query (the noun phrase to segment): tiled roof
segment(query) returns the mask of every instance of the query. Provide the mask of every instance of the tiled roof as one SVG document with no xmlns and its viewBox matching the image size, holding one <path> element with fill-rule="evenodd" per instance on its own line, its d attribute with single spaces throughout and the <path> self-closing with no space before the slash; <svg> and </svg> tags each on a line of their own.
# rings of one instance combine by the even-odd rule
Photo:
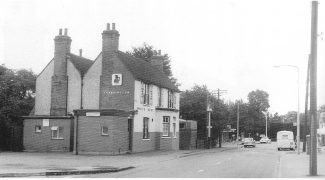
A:
<svg viewBox="0 0 325 180">
<path fill-rule="evenodd" d="M 147 83 L 154 84 L 160 87 L 166 88 L 175 91 L 179 92 L 178 88 L 174 85 L 168 77 L 161 71 L 144 60 L 132 56 L 120 51 L 118 51 L 118 57 L 129 70 L 133 75 L 135 78 Z"/>
<path fill-rule="evenodd" d="M 70 60 L 78 70 L 82 76 L 86 73 L 89 68 L 90 68 L 94 61 L 90 60 L 86 58 L 75 55 L 70 53 Z"/>
</svg>

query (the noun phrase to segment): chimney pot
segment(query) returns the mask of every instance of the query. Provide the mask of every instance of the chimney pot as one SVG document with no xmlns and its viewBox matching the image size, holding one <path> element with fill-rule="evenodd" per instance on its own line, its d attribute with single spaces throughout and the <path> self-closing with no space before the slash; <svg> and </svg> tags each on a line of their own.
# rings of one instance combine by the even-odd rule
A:
<svg viewBox="0 0 325 180">
<path fill-rule="evenodd" d="M 112 30 L 115 30 L 115 23 L 112 23 Z"/>
<path fill-rule="evenodd" d="M 68 30 L 66 27 L 64 30 L 64 35 L 67 36 Z"/>
<path fill-rule="evenodd" d="M 110 29 L 110 23 L 107 23 L 107 29 L 105 29 L 109 31 Z"/>
<path fill-rule="evenodd" d="M 82 57 L 82 49 L 79 49 L 79 56 Z"/>
<path fill-rule="evenodd" d="M 59 35 L 62 35 L 62 29 L 60 27 L 59 31 Z"/>
</svg>

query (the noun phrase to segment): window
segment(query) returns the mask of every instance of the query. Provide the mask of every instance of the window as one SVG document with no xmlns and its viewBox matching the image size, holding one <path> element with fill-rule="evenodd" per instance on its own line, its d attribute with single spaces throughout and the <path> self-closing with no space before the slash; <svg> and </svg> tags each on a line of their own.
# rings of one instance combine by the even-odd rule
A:
<svg viewBox="0 0 325 180">
<path fill-rule="evenodd" d="M 141 85 L 141 92 L 140 103 L 146 105 L 152 105 L 152 98 L 153 94 L 152 89 L 152 85 L 147 84 L 142 82 Z"/>
<path fill-rule="evenodd" d="M 157 106 L 160 107 L 162 106 L 162 89 L 160 88 L 158 88 L 158 102 Z"/>
<path fill-rule="evenodd" d="M 35 128 L 35 133 L 41 133 L 42 132 L 41 125 L 36 125 Z"/>
<path fill-rule="evenodd" d="M 108 136 L 108 127 L 106 126 L 102 126 L 101 129 L 101 135 L 104 136 Z"/>
<path fill-rule="evenodd" d="M 176 96 L 174 92 L 170 91 L 168 91 L 168 108 L 176 108 Z"/>
<path fill-rule="evenodd" d="M 143 139 L 149 139 L 149 118 L 145 117 L 143 119 Z"/>
<path fill-rule="evenodd" d="M 63 127 L 53 126 L 51 128 L 51 138 L 54 139 L 64 139 L 63 136 Z"/>
<path fill-rule="evenodd" d="M 186 128 L 186 124 L 184 123 L 180 123 L 179 126 L 180 129 L 185 129 Z"/>
<path fill-rule="evenodd" d="M 173 137 L 176 137 L 176 123 L 173 123 Z"/>
<path fill-rule="evenodd" d="M 170 134 L 170 117 L 168 116 L 164 116 L 163 119 L 163 136 L 169 136 Z"/>
</svg>

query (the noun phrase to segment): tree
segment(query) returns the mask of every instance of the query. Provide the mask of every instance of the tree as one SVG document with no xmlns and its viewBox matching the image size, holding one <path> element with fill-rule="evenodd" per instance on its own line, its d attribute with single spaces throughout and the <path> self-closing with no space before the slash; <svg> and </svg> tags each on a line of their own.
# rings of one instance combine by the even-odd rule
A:
<svg viewBox="0 0 325 180">
<path fill-rule="evenodd" d="M 31 71 L 23 69 L 18 71 L 9 69 L 4 66 L 5 65 L 0 65 L 0 140 L 2 140 L 0 143 L 0 149 L 5 149 L 8 147 L 4 147 L 6 143 L 5 141 L 10 135 L 8 131 L 10 127 L 22 127 L 22 122 L 20 116 L 28 115 L 32 109 L 34 105 L 34 99 L 35 87 L 36 75 Z"/>
<path fill-rule="evenodd" d="M 152 46 L 145 43 L 143 43 L 143 46 L 138 47 L 134 47 L 133 46 L 132 51 L 127 51 L 127 54 L 132 55 L 136 57 L 144 60 L 148 62 L 150 62 L 150 60 L 153 56 L 155 51 L 157 52 L 157 50 Z M 168 76 L 175 85 L 179 86 L 181 84 L 177 83 L 177 78 L 174 78 L 172 73 L 171 66 L 170 62 L 171 62 L 170 58 L 168 54 L 163 54 L 165 55 L 161 55 L 164 57 L 163 68 L 164 73 Z"/>
</svg>

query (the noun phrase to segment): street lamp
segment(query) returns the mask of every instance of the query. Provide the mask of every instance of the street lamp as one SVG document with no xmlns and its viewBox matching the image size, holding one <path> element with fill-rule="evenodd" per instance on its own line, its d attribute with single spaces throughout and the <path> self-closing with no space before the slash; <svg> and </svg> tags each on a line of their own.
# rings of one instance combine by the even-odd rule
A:
<svg viewBox="0 0 325 180">
<path fill-rule="evenodd" d="M 267 119 L 268 113 L 267 112 L 262 114 L 266 115 L 265 116 L 265 125 L 266 123 L 265 133 L 266 139 L 268 137 L 267 134 Z"/>
<path fill-rule="evenodd" d="M 300 71 L 298 66 L 290 65 L 277 65 L 272 67 L 275 67 L 273 68 L 287 67 L 291 67 L 296 69 L 297 71 L 297 77 L 298 75 L 297 79 L 298 95 L 297 116 L 297 138 L 296 136 L 297 142 L 297 153 L 300 154 L 300 124 L 299 113 L 300 115 L 299 111 L 300 107 L 299 92 L 300 94 L 299 81 Z"/>
</svg>

